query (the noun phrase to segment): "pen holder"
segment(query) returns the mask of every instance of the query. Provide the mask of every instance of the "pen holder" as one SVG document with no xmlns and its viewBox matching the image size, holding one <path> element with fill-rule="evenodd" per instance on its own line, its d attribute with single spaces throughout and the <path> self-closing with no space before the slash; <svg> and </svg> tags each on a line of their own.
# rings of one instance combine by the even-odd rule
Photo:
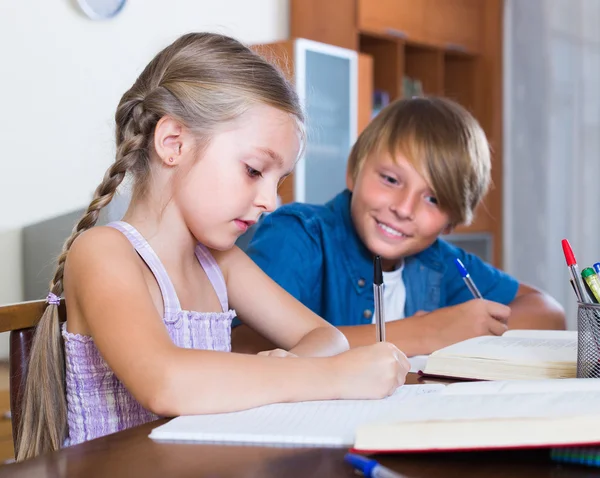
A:
<svg viewBox="0 0 600 478">
<path fill-rule="evenodd" d="M 583 303 L 578 302 L 578 341 L 577 378 L 600 378 L 600 304 Z"/>
</svg>

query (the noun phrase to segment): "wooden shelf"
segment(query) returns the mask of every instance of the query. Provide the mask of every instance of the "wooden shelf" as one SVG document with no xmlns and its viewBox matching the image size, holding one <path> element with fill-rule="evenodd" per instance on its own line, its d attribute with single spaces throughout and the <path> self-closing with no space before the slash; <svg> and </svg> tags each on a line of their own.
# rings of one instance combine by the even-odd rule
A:
<svg viewBox="0 0 600 478">
<path fill-rule="evenodd" d="M 476 68 L 478 59 L 475 57 L 463 54 L 445 53 L 443 61 L 444 65 L 444 80 L 443 95 L 455 100 L 472 112 L 476 114 L 474 110 L 476 104 L 475 91 L 477 72 Z"/>
<path fill-rule="evenodd" d="M 425 0 L 358 0 L 357 5 L 357 23 L 358 29 L 362 32 L 370 32 L 383 34 L 393 36 L 397 38 L 404 39 L 424 40 Z"/>
<path fill-rule="evenodd" d="M 423 28 L 425 37 L 430 41 L 439 45 L 446 50 L 453 50 L 478 53 L 480 47 L 482 34 L 482 15 L 487 0 L 424 0 L 424 7 L 428 13 Z"/>
<path fill-rule="evenodd" d="M 373 58 L 373 88 L 379 90 L 387 91 L 391 99 L 395 99 L 401 97 L 402 93 L 402 83 L 404 59 L 404 50 L 402 42 L 395 39 L 386 39 L 381 37 L 368 35 L 360 35 L 360 40 L 359 44 L 361 53 L 367 54 Z"/>
<path fill-rule="evenodd" d="M 405 61 L 404 74 L 411 78 L 421 80 L 425 95 L 444 95 L 444 55 L 443 51 L 436 48 L 419 46 L 410 44 L 405 44 Z"/>
</svg>

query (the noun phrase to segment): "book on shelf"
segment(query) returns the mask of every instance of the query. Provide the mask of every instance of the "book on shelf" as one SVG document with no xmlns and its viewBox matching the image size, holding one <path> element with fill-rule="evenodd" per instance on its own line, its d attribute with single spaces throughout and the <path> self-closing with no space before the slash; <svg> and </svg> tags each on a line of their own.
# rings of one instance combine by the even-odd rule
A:
<svg viewBox="0 0 600 478">
<path fill-rule="evenodd" d="M 420 371 L 424 375 L 459 379 L 482 380 L 553 379 L 575 378 L 577 370 L 577 349 L 578 339 L 576 331 L 533 330 L 509 330 L 501 336 L 482 336 L 470 339 L 439 349 L 428 356 L 424 368 Z"/>
<path fill-rule="evenodd" d="M 557 380 L 466 382 L 447 385 L 439 384 L 405 385 L 388 398 L 377 400 L 336 400 L 273 404 L 238 412 L 178 417 L 152 430 L 150 438 L 160 441 L 231 444 L 250 444 L 263 446 L 342 447 L 365 453 L 384 452 L 459 451 L 490 449 L 510 449 L 526 447 L 544 448 L 591 445 L 600 445 L 600 379 L 567 379 Z"/>
<path fill-rule="evenodd" d="M 402 94 L 403 98 L 409 98 L 420 97 L 424 96 L 423 86 L 421 81 L 417 79 L 406 76 L 403 76 L 402 83 Z"/>
</svg>

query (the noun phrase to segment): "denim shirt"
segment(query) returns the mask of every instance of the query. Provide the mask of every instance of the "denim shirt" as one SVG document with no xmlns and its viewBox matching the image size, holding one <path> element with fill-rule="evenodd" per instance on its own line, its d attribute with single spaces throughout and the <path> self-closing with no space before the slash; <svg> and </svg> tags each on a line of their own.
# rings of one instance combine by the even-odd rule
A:
<svg viewBox="0 0 600 478">
<path fill-rule="evenodd" d="M 335 326 L 370 324 L 374 308 L 373 287 L 373 256 L 360 239 L 354 227 L 350 212 L 351 193 L 347 189 L 324 205 L 293 203 L 281 207 L 261 221 L 245 252 L 276 282 L 313 311 Z M 473 298 L 460 276 L 454 263 L 456 256 L 462 260 L 484 298 L 508 305 L 515 297 L 519 284 L 514 278 L 441 239 L 437 239 L 430 247 L 415 255 L 404 258 L 403 280 L 406 288 L 405 318 L 420 310 L 429 312 L 442 307 L 458 304 Z"/>
</svg>

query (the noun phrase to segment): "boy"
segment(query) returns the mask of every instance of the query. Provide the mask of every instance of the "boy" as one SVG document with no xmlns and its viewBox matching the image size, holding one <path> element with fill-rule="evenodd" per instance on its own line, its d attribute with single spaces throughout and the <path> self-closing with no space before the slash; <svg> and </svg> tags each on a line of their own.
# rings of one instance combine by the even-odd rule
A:
<svg viewBox="0 0 600 478">
<path fill-rule="evenodd" d="M 265 218 L 253 237 L 247 252 L 262 269 L 291 294 L 343 332 L 352 347 L 373 343 L 375 336 L 372 278 L 374 255 L 381 255 L 384 266 L 384 308 L 386 319 L 386 340 L 393 343 L 408 355 L 427 354 L 447 345 L 480 335 L 500 335 L 508 328 L 565 329 L 564 311 L 556 301 L 539 290 L 517 282 L 514 278 L 439 238 L 459 224 L 468 224 L 477 205 L 486 193 L 490 180 L 490 152 L 485 134 L 475 119 L 461 106 L 445 98 L 415 98 L 396 101 L 380 112 L 359 137 L 350 154 L 347 173 L 347 189 L 323 206 L 296 203 L 283 206 Z M 459 257 L 485 299 L 474 299 L 462 280 L 454 262 Z M 253 333 L 242 325 L 234 331 L 234 343 L 248 348 Z"/>
</svg>

